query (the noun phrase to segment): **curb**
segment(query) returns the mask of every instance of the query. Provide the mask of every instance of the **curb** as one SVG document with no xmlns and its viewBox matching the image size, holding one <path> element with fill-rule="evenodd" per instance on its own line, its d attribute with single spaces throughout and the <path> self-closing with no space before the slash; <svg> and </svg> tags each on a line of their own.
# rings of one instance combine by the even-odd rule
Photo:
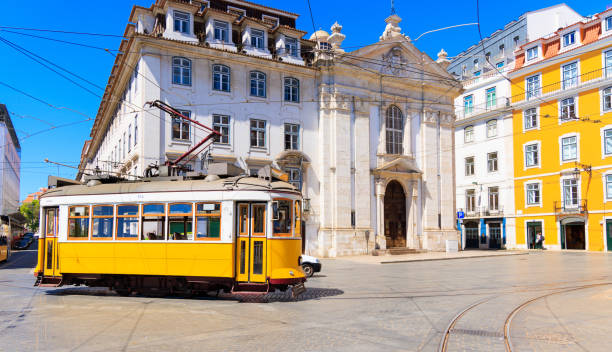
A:
<svg viewBox="0 0 612 352">
<path fill-rule="evenodd" d="M 381 261 L 380 264 L 388 264 L 401 263 L 416 262 L 435 261 L 452 260 L 465 259 L 480 258 L 497 257 L 501 257 L 521 255 L 526 255 L 530 252 L 522 252 L 520 253 L 503 254 L 483 255 L 467 256 L 459 257 L 455 257 L 443 258 L 445 257 L 437 258 L 411 259 L 391 261 Z"/>
</svg>

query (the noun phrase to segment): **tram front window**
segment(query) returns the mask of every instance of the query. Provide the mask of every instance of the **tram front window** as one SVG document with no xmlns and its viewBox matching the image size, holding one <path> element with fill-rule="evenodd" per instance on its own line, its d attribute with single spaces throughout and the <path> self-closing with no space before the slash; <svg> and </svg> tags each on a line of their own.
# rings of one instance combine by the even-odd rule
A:
<svg viewBox="0 0 612 352">
<path fill-rule="evenodd" d="M 221 211 L 220 213 L 221 203 L 198 203 L 196 209 L 196 240 L 216 239 L 220 239 L 220 225 Z"/>
<path fill-rule="evenodd" d="M 165 220 L 165 208 L 164 204 L 147 204 L 143 205 L 142 218 L 142 230 L 141 235 L 143 240 L 165 240 L 165 228 L 164 224 Z"/>
<path fill-rule="evenodd" d="M 169 224 L 169 228 L 168 232 L 170 240 L 193 240 L 192 219 L 192 204 L 171 204 L 169 207 L 169 216 L 168 220 Z"/>
<path fill-rule="evenodd" d="M 279 236 L 292 236 L 292 201 L 288 200 L 280 199 L 282 200 L 277 200 L 278 204 L 277 210 L 275 216 L 274 222 L 273 223 L 274 235 Z"/>
<path fill-rule="evenodd" d="M 138 239 L 138 217 L 139 205 L 117 205 L 117 239 L 124 240 L 133 240 Z"/>
</svg>

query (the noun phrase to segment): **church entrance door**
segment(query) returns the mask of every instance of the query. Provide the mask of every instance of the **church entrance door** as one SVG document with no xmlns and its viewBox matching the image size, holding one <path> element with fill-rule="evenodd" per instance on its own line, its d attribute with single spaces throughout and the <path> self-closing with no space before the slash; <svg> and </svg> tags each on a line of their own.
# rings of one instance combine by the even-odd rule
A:
<svg viewBox="0 0 612 352">
<path fill-rule="evenodd" d="M 384 219 L 386 243 L 387 248 L 400 247 L 406 247 L 406 196 L 400 183 L 396 181 L 390 181 L 386 188 L 384 199 Z"/>
</svg>

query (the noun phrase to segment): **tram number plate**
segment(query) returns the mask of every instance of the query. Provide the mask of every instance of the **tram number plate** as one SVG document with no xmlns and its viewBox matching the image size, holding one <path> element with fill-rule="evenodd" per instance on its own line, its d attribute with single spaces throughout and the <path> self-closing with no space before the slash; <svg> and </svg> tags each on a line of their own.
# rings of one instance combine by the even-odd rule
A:
<svg viewBox="0 0 612 352">
<path fill-rule="evenodd" d="M 292 289 L 292 294 L 293 298 L 297 298 L 298 296 L 306 291 L 306 289 L 303 283 L 299 283 L 299 284 L 294 285 Z"/>
</svg>

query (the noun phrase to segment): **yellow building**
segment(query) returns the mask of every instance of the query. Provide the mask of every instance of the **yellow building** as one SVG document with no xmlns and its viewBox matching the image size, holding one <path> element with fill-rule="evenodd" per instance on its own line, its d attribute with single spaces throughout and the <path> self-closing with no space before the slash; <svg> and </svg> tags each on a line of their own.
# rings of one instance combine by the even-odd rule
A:
<svg viewBox="0 0 612 352">
<path fill-rule="evenodd" d="M 538 232 L 544 236 L 544 247 L 548 249 L 584 249 L 594 251 L 612 250 L 612 8 L 581 22 L 560 29 L 552 34 L 521 46 L 515 53 L 515 69 L 508 75 L 512 82 L 513 134 L 514 156 L 514 181 L 516 216 L 516 243 L 518 248 L 535 248 Z"/>
</svg>

